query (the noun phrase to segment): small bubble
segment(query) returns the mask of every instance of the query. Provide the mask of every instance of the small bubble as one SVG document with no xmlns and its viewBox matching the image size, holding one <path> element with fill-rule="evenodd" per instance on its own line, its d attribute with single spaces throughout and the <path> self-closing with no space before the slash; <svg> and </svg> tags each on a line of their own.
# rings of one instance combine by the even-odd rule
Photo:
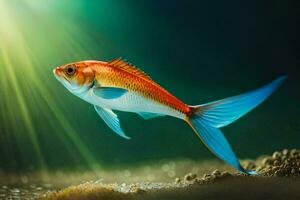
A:
<svg viewBox="0 0 300 200">
<path fill-rule="evenodd" d="M 166 171 L 170 170 L 170 166 L 168 164 L 164 164 L 163 166 L 162 164 L 162 170 L 166 172 Z"/>
<path fill-rule="evenodd" d="M 168 172 L 168 176 L 171 178 L 175 177 L 176 174 L 175 171 L 172 170 Z"/>
<path fill-rule="evenodd" d="M 154 176 L 154 175 L 149 174 L 147 177 L 148 181 L 153 181 L 155 177 Z"/>
<path fill-rule="evenodd" d="M 28 183 L 28 177 L 26 176 L 21 176 L 21 178 L 20 178 L 22 183 L 24 184 Z"/>
<path fill-rule="evenodd" d="M 130 177 L 131 176 L 131 172 L 129 170 L 125 170 L 124 173 L 125 178 L 126 177 Z"/>
</svg>

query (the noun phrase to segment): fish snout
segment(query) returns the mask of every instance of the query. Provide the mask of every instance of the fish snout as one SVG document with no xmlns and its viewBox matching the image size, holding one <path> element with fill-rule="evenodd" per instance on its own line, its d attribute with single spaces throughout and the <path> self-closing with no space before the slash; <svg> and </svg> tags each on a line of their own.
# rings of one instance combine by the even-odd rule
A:
<svg viewBox="0 0 300 200">
<path fill-rule="evenodd" d="M 54 75 L 60 77 L 63 70 L 62 68 L 58 67 L 53 70 Z"/>
</svg>

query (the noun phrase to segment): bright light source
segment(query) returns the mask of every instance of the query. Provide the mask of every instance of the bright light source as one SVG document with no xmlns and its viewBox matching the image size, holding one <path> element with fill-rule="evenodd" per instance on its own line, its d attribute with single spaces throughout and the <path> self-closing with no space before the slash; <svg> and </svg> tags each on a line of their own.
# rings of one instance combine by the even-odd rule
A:
<svg viewBox="0 0 300 200">
<path fill-rule="evenodd" d="M 47 160 L 44 159 L 43 143 L 41 142 L 43 134 L 43 122 L 47 128 L 47 132 L 56 135 L 62 142 L 72 158 L 75 160 L 79 158 L 85 160 L 88 165 L 92 168 L 97 166 L 95 160 L 86 145 L 81 142 L 80 135 L 67 116 L 69 109 L 63 108 L 61 104 L 62 97 L 58 95 L 52 84 L 57 82 L 53 79 L 52 69 L 59 63 L 58 58 L 62 61 L 63 55 L 74 57 L 88 56 L 88 45 L 91 43 L 86 34 L 70 14 L 62 20 L 57 20 L 56 15 L 56 11 L 52 10 L 58 1 L 53 1 L 49 4 L 42 2 L 30 0 L 18 1 L 10 1 L 0 0 L 0 102 L 1 116 L 3 127 L 0 128 L 5 131 L 0 137 L 8 140 L 3 144 L 7 145 L 5 154 L 12 157 L 11 152 L 13 148 L 18 149 L 24 158 L 28 157 L 27 152 L 33 152 L 30 158 L 38 162 L 39 169 L 43 170 L 47 168 Z M 59 154 L 60 149 L 55 149 L 54 154 Z M 18 145 L 11 147 L 13 139 L 17 139 L 13 143 Z M 80 155 L 74 153 L 75 148 Z M 26 141 L 30 142 L 26 145 Z"/>
</svg>

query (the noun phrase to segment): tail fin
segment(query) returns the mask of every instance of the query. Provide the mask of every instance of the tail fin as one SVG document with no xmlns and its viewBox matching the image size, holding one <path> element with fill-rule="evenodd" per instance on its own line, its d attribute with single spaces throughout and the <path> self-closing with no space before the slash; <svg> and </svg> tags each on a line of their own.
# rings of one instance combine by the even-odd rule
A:
<svg viewBox="0 0 300 200">
<path fill-rule="evenodd" d="M 267 98 L 282 84 L 286 78 L 285 76 L 279 78 L 265 86 L 254 91 L 217 101 L 210 103 L 197 106 L 191 106 L 193 113 L 190 117 L 188 117 L 187 121 L 192 128 L 196 134 L 209 149 L 218 157 L 231 165 L 238 170 L 247 174 L 257 174 L 257 172 L 245 170 L 241 165 L 231 147 L 222 132 L 217 128 L 220 128 L 230 124 L 246 114 L 261 103 Z"/>
</svg>

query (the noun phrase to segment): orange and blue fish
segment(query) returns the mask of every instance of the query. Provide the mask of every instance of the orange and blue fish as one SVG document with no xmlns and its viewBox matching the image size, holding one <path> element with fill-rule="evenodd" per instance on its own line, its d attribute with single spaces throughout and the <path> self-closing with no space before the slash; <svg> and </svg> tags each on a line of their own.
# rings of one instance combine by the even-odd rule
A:
<svg viewBox="0 0 300 200">
<path fill-rule="evenodd" d="M 238 170 L 247 174 L 256 174 L 257 172 L 244 169 L 241 165 L 230 145 L 220 129 L 232 123 L 250 111 L 261 103 L 267 98 L 282 84 L 286 77 L 281 77 L 266 85 L 260 88 L 250 92 L 205 104 L 191 106 L 184 103 L 154 81 L 146 73 L 127 62 L 119 58 L 109 62 L 97 61 L 84 61 L 67 64 L 54 69 L 54 74 L 58 81 L 64 85 L 71 93 L 93 105 L 97 113 L 110 128 L 121 137 L 129 139 L 122 129 L 119 118 L 114 110 L 137 113 L 144 119 L 149 119 L 162 116 L 169 116 L 181 119 L 188 123 L 196 134 L 212 153 Z"/>
</svg>

